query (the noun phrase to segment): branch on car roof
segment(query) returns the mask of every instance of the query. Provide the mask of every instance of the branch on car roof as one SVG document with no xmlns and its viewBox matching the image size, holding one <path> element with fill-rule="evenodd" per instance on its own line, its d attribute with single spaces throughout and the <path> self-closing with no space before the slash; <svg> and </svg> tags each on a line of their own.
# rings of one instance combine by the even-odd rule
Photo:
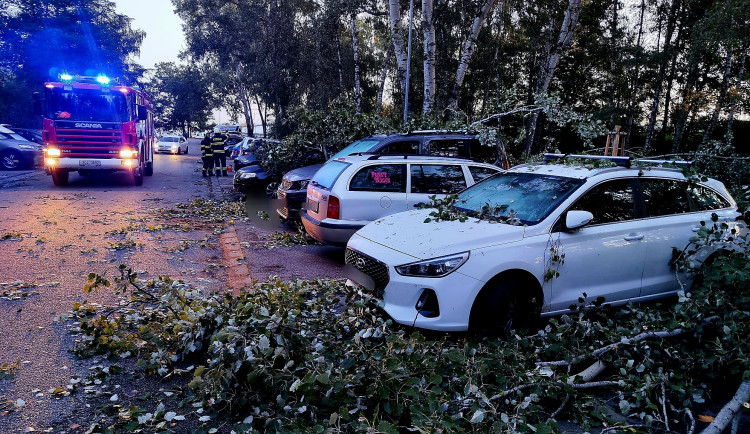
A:
<svg viewBox="0 0 750 434">
<path fill-rule="evenodd" d="M 482 124 L 510 115 L 518 113 L 531 113 L 540 111 L 544 108 L 536 105 L 525 105 L 511 110 L 506 112 L 495 114 L 487 118 L 474 122 L 472 125 Z"/>
</svg>

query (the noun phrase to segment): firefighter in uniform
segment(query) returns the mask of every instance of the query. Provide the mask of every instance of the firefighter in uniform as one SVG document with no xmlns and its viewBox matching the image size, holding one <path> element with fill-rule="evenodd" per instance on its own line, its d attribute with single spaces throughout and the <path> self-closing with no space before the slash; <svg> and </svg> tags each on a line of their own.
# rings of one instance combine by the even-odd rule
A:
<svg viewBox="0 0 750 434">
<path fill-rule="evenodd" d="M 219 132 L 215 131 L 211 143 L 211 148 L 213 155 L 213 159 L 216 176 L 224 175 L 222 176 L 228 176 L 227 170 L 228 171 L 225 152 L 225 143 L 226 137 Z"/>
<path fill-rule="evenodd" d="M 201 142 L 201 153 L 203 164 L 202 173 L 202 177 L 213 176 L 213 156 L 211 142 L 211 132 L 205 134 L 204 138 Z"/>
</svg>

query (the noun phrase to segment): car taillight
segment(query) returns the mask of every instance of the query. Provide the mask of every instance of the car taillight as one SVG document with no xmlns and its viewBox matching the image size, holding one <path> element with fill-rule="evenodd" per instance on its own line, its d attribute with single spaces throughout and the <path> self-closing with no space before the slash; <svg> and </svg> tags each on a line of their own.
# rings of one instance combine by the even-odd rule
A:
<svg viewBox="0 0 750 434">
<path fill-rule="evenodd" d="M 328 202 L 327 213 L 327 218 L 335 219 L 339 219 L 340 215 L 340 202 L 338 198 L 334 196 L 329 196 Z"/>
</svg>

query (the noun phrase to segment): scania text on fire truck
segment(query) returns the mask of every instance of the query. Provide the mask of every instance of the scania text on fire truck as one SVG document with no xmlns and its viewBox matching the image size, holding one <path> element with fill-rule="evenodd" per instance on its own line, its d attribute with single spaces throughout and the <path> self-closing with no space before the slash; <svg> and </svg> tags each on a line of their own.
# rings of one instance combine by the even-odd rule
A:
<svg viewBox="0 0 750 434">
<path fill-rule="evenodd" d="M 127 171 L 136 185 L 142 185 L 144 175 L 153 176 L 155 130 L 153 124 L 153 105 L 147 95 L 138 88 L 120 85 L 118 79 L 111 79 L 103 75 L 95 76 L 74 76 L 67 74 L 59 74 L 59 81 L 45 83 L 44 98 L 37 98 L 36 109 L 43 117 L 44 164 L 46 172 L 51 175 L 55 185 L 62 186 L 67 184 L 70 172 L 76 171 L 83 176 L 98 172 Z"/>
</svg>

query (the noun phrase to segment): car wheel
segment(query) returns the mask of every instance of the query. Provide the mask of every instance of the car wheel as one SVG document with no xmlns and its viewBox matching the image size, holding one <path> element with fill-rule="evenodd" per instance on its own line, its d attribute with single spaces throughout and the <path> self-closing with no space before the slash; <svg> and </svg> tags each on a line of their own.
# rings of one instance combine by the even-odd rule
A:
<svg viewBox="0 0 750 434">
<path fill-rule="evenodd" d="M 273 181 L 268 184 L 267 184 L 266 188 L 265 193 L 268 198 L 274 199 L 278 198 L 278 195 L 277 190 L 279 186 L 279 183 Z"/>
<path fill-rule="evenodd" d="M 3 169 L 8 170 L 13 170 L 21 168 L 23 164 L 23 159 L 21 155 L 18 151 L 12 150 L 8 150 L 0 156 L 0 165 Z"/>
<path fill-rule="evenodd" d="M 185 148 L 184 154 L 188 154 L 189 148 L 187 145 Z"/>
<path fill-rule="evenodd" d="M 154 170 L 153 161 L 146 163 L 144 173 L 147 176 L 153 176 Z"/>
<path fill-rule="evenodd" d="M 51 173 L 52 179 L 55 186 L 64 186 L 68 184 L 69 172 L 65 170 L 61 170 L 57 169 L 58 170 L 52 170 Z"/>
<path fill-rule="evenodd" d="M 133 169 L 132 168 L 132 172 L 133 182 L 135 186 L 140 186 L 143 184 L 144 172 L 145 163 L 141 160 L 139 166 Z"/>
<path fill-rule="evenodd" d="M 535 297 L 531 296 L 531 288 L 525 288 L 525 281 L 516 275 L 506 275 L 489 282 L 480 293 L 473 305 L 470 320 L 470 328 L 473 332 L 508 335 L 512 330 L 528 327 L 534 324 L 539 317 L 541 310 L 541 301 L 537 301 Z"/>
</svg>

